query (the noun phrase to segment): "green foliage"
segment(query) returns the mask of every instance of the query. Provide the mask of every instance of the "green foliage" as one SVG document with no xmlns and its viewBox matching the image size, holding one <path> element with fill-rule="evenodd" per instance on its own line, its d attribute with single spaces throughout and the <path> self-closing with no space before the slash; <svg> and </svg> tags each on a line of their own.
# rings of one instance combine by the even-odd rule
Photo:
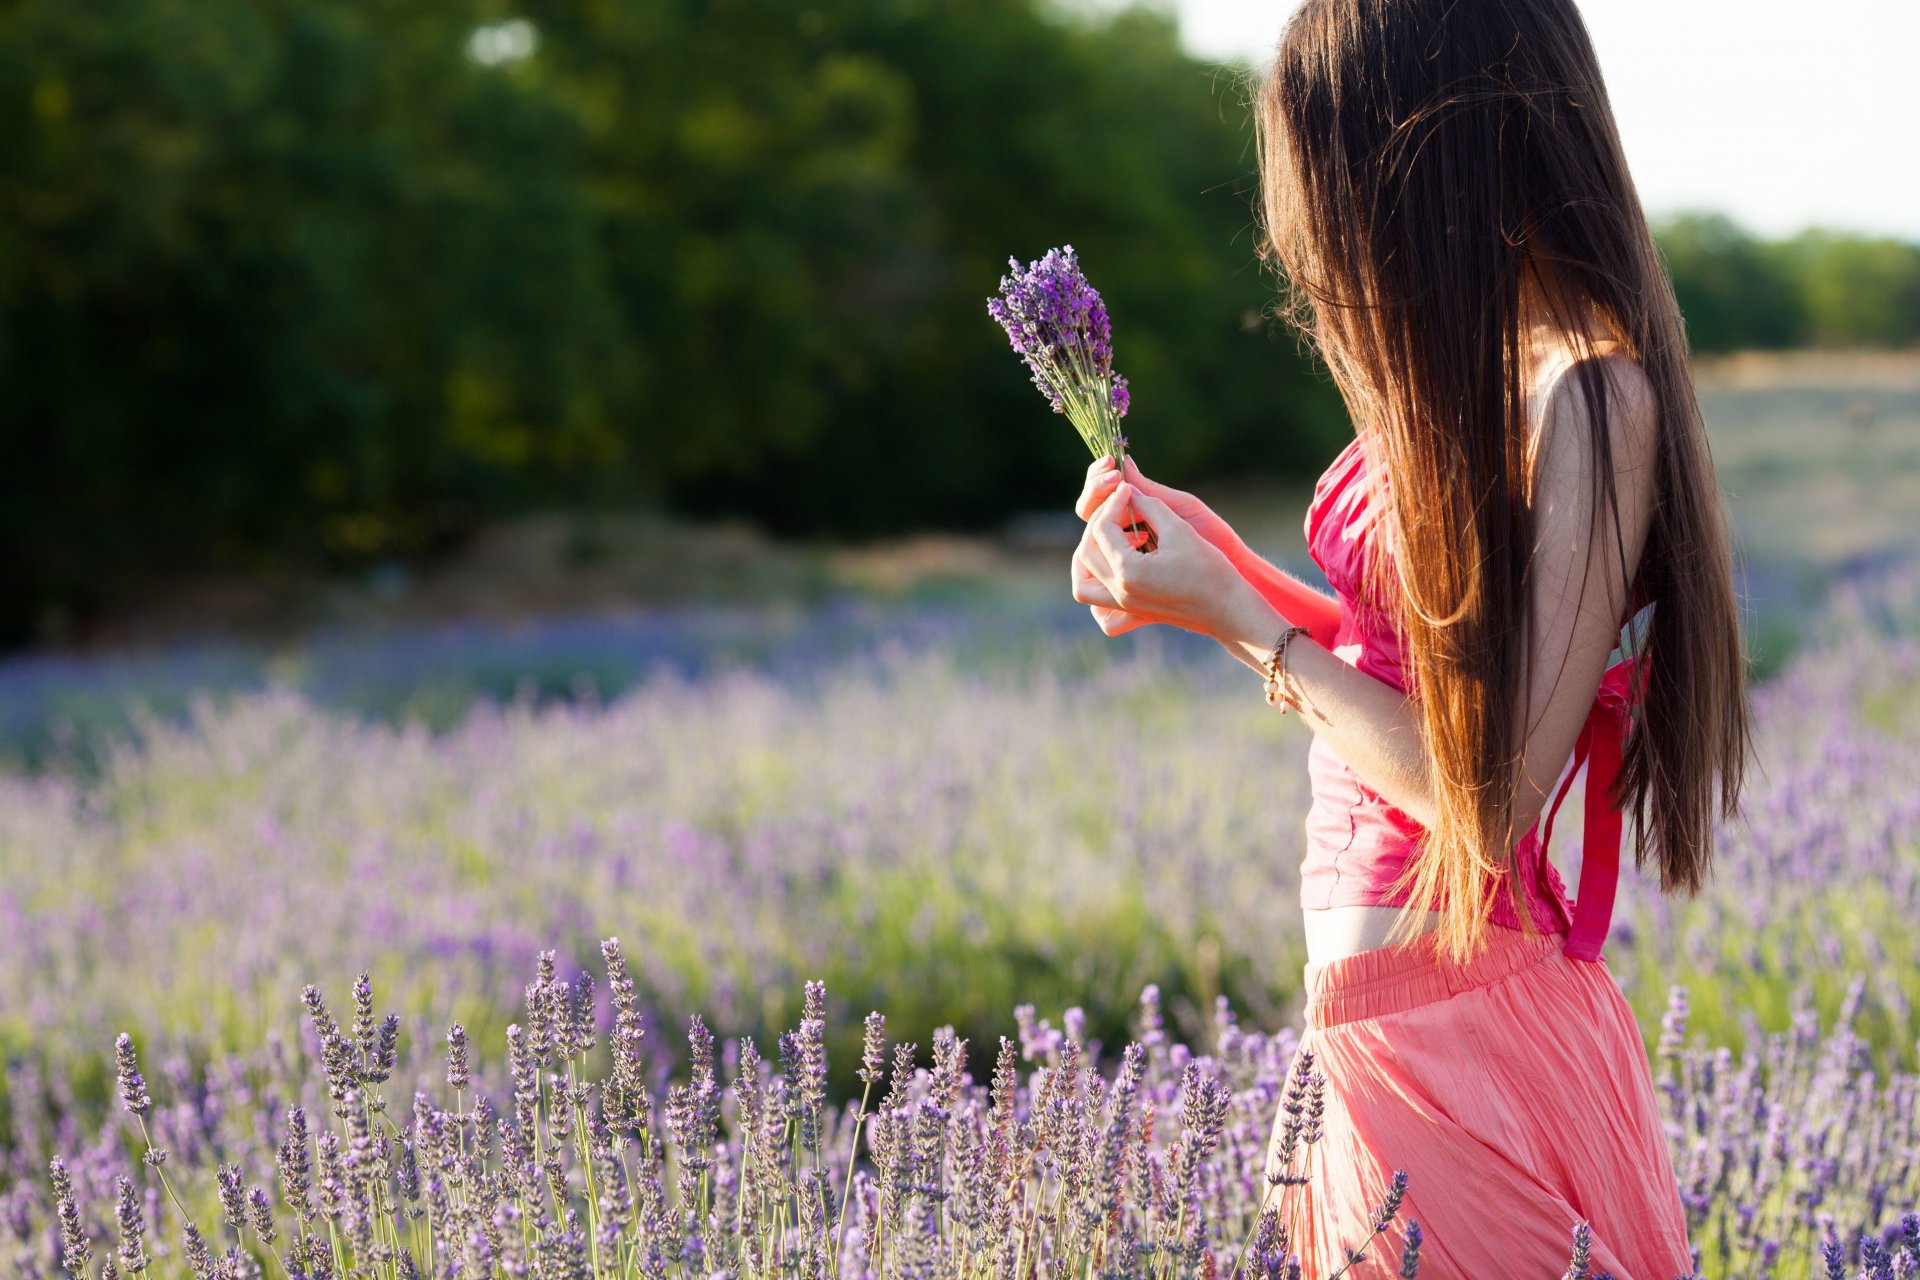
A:
<svg viewBox="0 0 1920 1280">
<path fill-rule="evenodd" d="M 1693 350 L 1705 352 L 1752 348 L 1778 348 L 1793 344 L 1799 335 L 1799 302 L 1791 285 L 1765 246 L 1723 216 L 1709 214 L 1678 217 L 1659 230 L 1658 242 L 1669 269 Z"/>
<path fill-rule="evenodd" d="M 1748 348 L 1902 346 L 1920 341 L 1920 244 L 1813 229 L 1781 243 L 1762 242 L 1721 215 L 1687 214 L 1668 221 L 1658 232 L 1694 351 L 1717 352 Z"/>
<path fill-rule="evenodd" d="M 1253 154 L 1240 72 L 1189 58 L 1164 12 L 1061 19 L 1036 0 L 650 0 L 495 1 L 235 0 L 22 0 L 0 11 L 0 440 L 0 643 L 59 638 L 73 622 L 185 573 L 340 568 L 433 552 L 485 521 L 539 506 L 663 505 L 688 514 L 744 514 L 779 532 L 862 536 L 919 527 L 979 528 L 1070 497 L 1085 459 L 1071 431 L 1050 419 L 983 307 L 1007 261 L 1072 242 L 1112 306 L 1119 366 L 1135 388 L 1129 433 L 1145 466 L 1175 484 L 1254 469 L 1311 475 L 1347 430 L 1337 398 L 1271 318 L 1273 283 L 1254 259 Z M 1920 329 L 1920 249 L 1824 234 L 1763 246 L 1726 222 L 1691 218 L 1664 236 L 1696 347 L 1911 341 Z"/>
<path fill-rule="evenodd" d="M 1137 387 L 1137 441 L 1170 480 L 1226 468 L 1250 450 L 1301 467 L 1338 441 L 1336 400 L 1260 318 L 1271 291 L 1252 261 L 1248 131 L 1237 83 L 1182 54 L 1171 18 L 1132 11 L 1105 23 L 1061 25 L 1024 0 L 955 7 L 919 2 L 531 3 L 515 12 L 461 0 L 383 6 L 337 0 L 122 0 L 99 7 L 29 0 L 0 15 L 0 376 L 6 386 L 0 637 L 58 636 L 64 620 L 122 599 L 161 572 L 339 566 L 428 551 L 485 519 L 533 505 L 662 502 L 692 512 L 746 513 L 780 530 L 867 534 L 933 523 L 976 527 L 1070 494 L 1082 462 L 1071 434 L 1049 420 L 983 309 L 1007 257 L 1074 241 L 1114 303 L 1122 365 Z M 533 37 L 501 57 L 506 23 Z"/>
</svg>

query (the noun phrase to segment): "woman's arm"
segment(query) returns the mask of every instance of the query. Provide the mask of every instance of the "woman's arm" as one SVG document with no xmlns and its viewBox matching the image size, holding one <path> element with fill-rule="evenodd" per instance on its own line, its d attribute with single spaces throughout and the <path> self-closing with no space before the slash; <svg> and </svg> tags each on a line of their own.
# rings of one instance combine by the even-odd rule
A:
<svg viewBox="0 0 1920 1280">
<path fill-rule="evenodd" d="M 1314 588 L 1278 568 L 1243 544 L 1244 556 L 1229 558 L 1239 572 L 1279 614 L 1306 627 L 1313 638 L 1322 645 L 1330 645 L 1338 632 L 1341 619 L 1341 608 L 1337 598 Z"/>
<path fill-rule="evenodd" d="M 1248 666 L 1261 671 L 1280 632 L 1293 621 L 1309 627 L 1314 643 L 1296 639 L 1288 654 L 1302 719 L 1327 740 L 1365 783 L 1416 820 L 1430 826 L 1436 809 L 1417 708 L 1401 691 L 1332 655 L 1308 619 L 1289 614 L 1248 583 L 1218 550 L 1174 527 L 1179 518 L 1166 504 L 1123 484 L 1101 506 L 1076 557 L 1076 599 L 1125 609 L 1212 635 Z M 1574 378 L 1566 377 L 1550 399 L 1537 449 L 1534 486 L 1536 541 L 1529 600 L 1533 645 L 1519 728 L 1523 744 L 1515 796 L 1515 829 L 1525 830 L 1537 819 L 1586 719 L 1606 663 L 1618 640 L 1627 587 L 1615 549 L 1611 514 L 1596 512 L 1592 492 L 1591 423 Z M 1607 361 L 1619 373 L 1610 399 L 1616 494 L 1627 566 L 1638 562 L 1654 497 L 1655 400 L 1636 364 Z M 1128 498 L 1162 538 L 1160 552 L 1134 552 L 1118 527 Z"/>
</svg>

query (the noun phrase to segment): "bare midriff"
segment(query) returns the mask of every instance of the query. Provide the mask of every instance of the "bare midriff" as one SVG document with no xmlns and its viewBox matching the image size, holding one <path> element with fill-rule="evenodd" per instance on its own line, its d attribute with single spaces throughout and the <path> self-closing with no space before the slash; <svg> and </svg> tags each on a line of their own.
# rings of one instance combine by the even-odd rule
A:
<svg viewBox="0 0 1920 1280">
<path fill-rule="evenodd" d="M 1310 909 L 1303 908 L 1308 961 L 1320 965 L 1348 955 L 1388 945 L 1390 931 L 1404 913 L 1403 908 L 1363 905 Z M 1440 917 L 1438 911 L 1417 912 L 1410 937 L 1433 931 Z"/>
</svg>

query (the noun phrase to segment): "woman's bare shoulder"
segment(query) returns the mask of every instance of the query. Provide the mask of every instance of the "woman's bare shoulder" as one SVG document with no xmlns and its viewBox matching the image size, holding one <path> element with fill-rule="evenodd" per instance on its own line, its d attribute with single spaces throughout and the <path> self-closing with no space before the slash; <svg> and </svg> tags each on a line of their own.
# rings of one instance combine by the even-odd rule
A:
<svg viewBox="0 0 1920 1280">
<path fill-rule="evenodd" d="M 1529 449 L 1536 484 L 1555 472 L 1585 473 L 1592 451 L 1596 412 L 1588 396 L 1586 380 L 1577 373 L 1583 365 L 1594 368 L 1604 378 L 1606 426 L 1616 484 L 1642 471 L 1650 484 L 1660 425 L 1659 401 L 1652 382 L 1641 364 L 1623 349 L 1603 349 L 1585 360 L 1568 362 L 1544 390 L 1544 402 L 1534 419 L 1534 436 Z"/>
</svg>

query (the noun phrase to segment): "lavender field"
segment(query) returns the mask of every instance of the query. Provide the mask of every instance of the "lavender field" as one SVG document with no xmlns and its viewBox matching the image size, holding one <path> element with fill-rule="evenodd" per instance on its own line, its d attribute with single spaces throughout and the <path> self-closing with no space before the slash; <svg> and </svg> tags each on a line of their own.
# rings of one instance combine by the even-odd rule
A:
<svg viewBox="0 0 1920 1280">
<path fill-rule="evenodd" d="M 478 703 L 443 729 L 369 718 L 284 688 L 196 699 L 185 718 L 145 715 L 0 776 L 0 1011 L 6 1057 L 4 1214 L 20 1274 L 49 1275 L 80 1246 L 146 1249 L 149 1275 L 200 1275 L 180 1205 L 211 1249 L 273 1259 L 253 1216 L 325 1245 L 270 1265 L 311 1274 L 404 1274 L 399 1251 L 443 1274 L 569 1274 L 576 1247 L 600 1275 L 833 1265 L 865 1275 L 882 1218 L 918 1274 L 999 1267 L 990 1193 L 995 1099 L 964 1082 L 956 1036 L 983 1088 L 1001 1035 L 1017 1037 L 1042 1098 L 1019 1094 L 1026 1123 L 1063 1125 L 1022 1168 L 1044 1195 L 1109 1209 L 1051 1218 L 1044 1256 L 1155 1275 L 1225 1266 L 1257 1235 L 1258 1153 L 1287 1082 L 1302 952 L 1291 921 L 1305 742 L 1220 661 L 1145 635 L 1125 647 L 1058 637 L 986 666 L 904 639 L 785 674 L 743 666 L 690 678 L 666 669 L 605 701 Z M 1666 900 L 1631 878 L 1607 956 L 1645 1026 L 1672 1104 L 1674 1149 L 1709 1275 L 1809 1275 L 1827 1233 L 1854 1253 L 1863 1232 L 1895 1238 L 1920 1189 L 1914 924 L 1920 904 L 1920 655 L 1909 572 L 1836 593 L 1804 649 L 1757 691 L 1763 767 L 1709 889 L 1696 901 Z M 920 1173 L 863 1163 L 845 1224 L 841 1213 L 866 1012 L 881 1011 L 895 1040 L 936 1047 L 932 1076 L 902 1081 L 892 1133 Z M 1215 1136 L 1111 1161 L 1104 1189 L 1070 1152 L 1140 1141 L 1086 1068 L 1126 1066 L 1119 1048 L 1144 1033 L 1152 1052 L 1136 1067 L 1162 1118 Z M 292 1219 L 301 1178 L 281 1167 L 295 1107 L 320 1138 L 316 1217 Z M 170 1157 L 150 1165 L 113 1058 L 122 1031 L 149 1081 L 145 1131 Z M 793 1202 L 757 1245 L 741 1222 L 741 1180 L 766 1176 L 752 1194 Z M 763 1104 L 721 1079 L 741 1070 L 746 1035 L 781 1072 Z M 455 1022 L 475 1048 L 474 1085 L 447 1105 L 443 1053 Z M 370 992 L 348 1031 L 301 1003 L 310 982 L 343 1007 L 363 970 Z M 222 1210 L 219 1172 L 236 1166 L 267 1207 Z M 568 997 L 526 997 L 532 962 L 546 951 Z M 777 1141 L 740 1137 L 764 1103 L 798 1126 Z M 728 1210 L 693 1226 L 662 1206 L 683 1195 Z M 74 1197 L 61 1247 L 52 1160 Z M 694 1014 L 720 1045 L 686 1047 Z M 1083 1099 L 1047 1121 L 1052 1088 Z M 145 1225 L 146 1244 L 122 1245 L 128 1213 Z M 574 1082 L 627 1070 L 611 1093 Z M 624 980 L 599 954 L 620 937 Z M 756 1174 L 741 1143 L 778 1162 Z M 646 1040 L 636 1064 L 608 1051 Z M 1578 866 L 1572 823 L 1562 869 Z"/>
</svg>

